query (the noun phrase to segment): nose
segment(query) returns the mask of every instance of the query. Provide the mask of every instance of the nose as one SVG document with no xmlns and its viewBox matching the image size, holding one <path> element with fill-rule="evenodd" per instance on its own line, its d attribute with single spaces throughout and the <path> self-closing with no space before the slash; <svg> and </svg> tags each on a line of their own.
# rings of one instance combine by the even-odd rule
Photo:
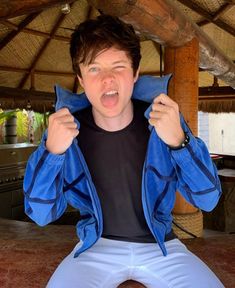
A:
<svg viewBox="0 0 235 288">
<path fill-rule="evenodd" d="M 104 71 L 103 70 L 102 79 L 103 83 L 105 84 L 109 84 L 113 82 L 114 80 L 114 75 L 112 71 L 108 70 Z"/>
</svg>

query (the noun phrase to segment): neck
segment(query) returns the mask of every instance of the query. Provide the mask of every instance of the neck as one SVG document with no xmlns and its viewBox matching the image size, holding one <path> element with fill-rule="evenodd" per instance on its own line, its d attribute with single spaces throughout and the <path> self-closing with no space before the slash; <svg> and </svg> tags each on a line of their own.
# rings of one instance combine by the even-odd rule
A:
<svg viewBox="0 0 235 288">
<path fill-rule="evenodd" d="M 111 132 L 118 131 L 123 129 L 128 126 L 131 122 L 133 118 L 133 103 L 130 101 L 129 103 L 119 115 L 112 117 L 107 117 L 103 115 L 98 111 L 92 107 L 92 112 L 96 125 L 105 130 Z"/>
</svg>

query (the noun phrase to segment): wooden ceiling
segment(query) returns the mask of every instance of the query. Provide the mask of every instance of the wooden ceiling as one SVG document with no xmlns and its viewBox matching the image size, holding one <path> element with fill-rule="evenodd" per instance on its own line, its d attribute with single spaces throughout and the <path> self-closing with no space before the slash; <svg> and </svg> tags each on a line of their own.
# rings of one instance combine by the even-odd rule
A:
<svg viewBox="0 0 235 288">
<path fill-rule="evenodd" d="M 234 62 L 235 58 L 235 1 L 213 0 L 172 0 L 162 1 L 158 0 L 124 1 L 94 1 L 78 0 L 74 1 L 42 0 L 27 0 L 23 1 L 11 0 L 1 0 L 0 6 L 0 105 L 4 108 L 24 107 L 32 104 L 36 110 L 44 111 L 53 106 L 54 84 L 56 83 L 74 92 L 81 91 L 73 71 L 69 55 L 69 42 L 71 33 L 76 25 L 88 18 L 92 18 L 100 14 L 107 5 L 114 9 L 115 5 L 119 4 L 144 2 L 145 5 L 152 5 L 156 3 L 167 3 L 177 7 L 186 18 L 197 24 L 204 33 L 209 36 L 212 42 L 226 59 Z M 209 72 L 199 68 L 199 81 L 200 89 L 199 104 L 200 109 L 210 111 L 211 107 L 208 103 L 214 103 L 212 111 L 216 112 L 227 111 L 235 111 L 235 94 L 230 84 L 235 82 L 234 75 L 231 71 L 228 83 L 216 77 Z M 160 75 L 164 69 L 163 57 L 164 51 L 164 45 L 169 45 L 160 38 L 155 37 L 153 42 L 146 33 L 142 33 L 141 40 L 142 53 L 141 74 Z M 65 3 L 70 3 L 70 12 L 66 15 L 62 11 Z M 177 11 L 168 9 L 173 21 Z M 102 2 L 101 8 L 95 4 Z M 121 5 L 120 14 L 125 5 Z M 44 91 L 48 94 L 39 94 Z"/>
</svg>

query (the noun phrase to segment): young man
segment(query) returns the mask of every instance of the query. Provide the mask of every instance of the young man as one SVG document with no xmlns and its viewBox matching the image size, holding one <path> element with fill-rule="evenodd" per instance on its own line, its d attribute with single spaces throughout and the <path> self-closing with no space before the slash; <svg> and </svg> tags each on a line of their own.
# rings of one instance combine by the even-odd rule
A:
<svg viewBox="0 0 235 288">
<path fill-rule="evenodd" d="M 72 36 L 70 49 L 74 70 L 86 94 L 76 95 L 57 87 L 56 113 L 50 116 L 48 130 L 45 134 L 41 144 L 28 162 L 24 183 L 25 199 L 25 211 L 38 225 L 44 225 L 57 219 L 64 213 L 68 203 L 80 211 L 81 219 L 77 225 L 77 233 L 80 241 L 71 253 L 59 266 L 50 280 L 47 287 L 60 288 L 106 288 L 116 287 L 127 279 L 133 279 L 142 283 L 147 287 L 155 288 L 172 287 L 176 288 L 189 287 L 224 287 L 221 283 L 205 264 L 194 255 L 177 239 L 172 231 L 172 219 L 171 214 L 174 204 L 176 190 L 180 191 L 189 202 L 201 209 L 210 210 L 216 205 L 220 194 L 220 186 L 216 171 L 204 143 L 199 139 L 194 137 L 181 116 L 177 104 L 166 95 L 168 78 L 139 77 L 140 44 L 133 28 L 114 17 L 103 15 L 94 20 L 89 20 L 79 25 Z"/>
</svg>

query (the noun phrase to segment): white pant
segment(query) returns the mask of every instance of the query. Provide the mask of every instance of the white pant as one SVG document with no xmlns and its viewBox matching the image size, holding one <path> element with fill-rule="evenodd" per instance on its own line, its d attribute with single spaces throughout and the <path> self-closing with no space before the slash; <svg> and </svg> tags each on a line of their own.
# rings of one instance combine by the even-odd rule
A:
<svg viewBox="0 0 235 288">
<path fill-rule="evenodd" d="M 75 258 L 73 257 L 80 244 L 78 243 L 74 249 L 60 264 L 52 276 L 46 288 L 115 288 L 121 283 L 129 279 L 139 281 L 147 287 L 152 288 L 212 288 L 225 287 L 213 273 L 202 261 L 193 254 L 177 239 L 166 242 L 166 246 L 168 254 L 165 258 L 162 253 L 158 245 L 154 243 L 135 243 L 111 240 L 101 238 L 95 245 Z"/>
</svg>

